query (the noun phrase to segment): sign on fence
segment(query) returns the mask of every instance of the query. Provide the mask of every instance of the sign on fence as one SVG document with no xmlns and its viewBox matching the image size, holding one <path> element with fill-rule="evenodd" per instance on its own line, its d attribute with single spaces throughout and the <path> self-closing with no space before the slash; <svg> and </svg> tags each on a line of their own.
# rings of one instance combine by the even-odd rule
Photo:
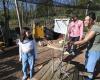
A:
<svg viewBox="0 0 100 80">
<path fill-rule="evenodd" d="M 66 35 L 67 34 L 67 30 L 70 18 L 69 20 L 69 18 L 67 19 L 55 19 L 54 22 L 55 20 L 54 27 L 54 32 L 61 33 L 61 34 L 65 34 Z"/>
</svg>

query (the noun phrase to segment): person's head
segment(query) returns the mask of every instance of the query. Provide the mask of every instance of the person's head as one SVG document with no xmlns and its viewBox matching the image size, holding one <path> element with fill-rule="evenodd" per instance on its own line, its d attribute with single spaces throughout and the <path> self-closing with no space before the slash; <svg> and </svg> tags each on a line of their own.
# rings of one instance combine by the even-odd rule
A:
<svg viewBox="0 0 100 80">
<path fill-rule="evenodd" d="M 75 13 L 72 17 L 73 22 L 74 21 L 77 21 L 78 17 Z"/>
<path fill-rule="evenodd" d="M 89 28 L 94 24 L 96 18 L 95 13 L 92 12 L 90 13 L 85 17 L 84 24 L 86 26 Z"/>
<path fill-rule="evenodd" d="M 30 30 L 31 29 L 27 27 L 23 27 L 21 32 L 22 40 L 23 40 L 27 38 L 28 39 L 32 39 L 32 35 Z"/>
</svg>

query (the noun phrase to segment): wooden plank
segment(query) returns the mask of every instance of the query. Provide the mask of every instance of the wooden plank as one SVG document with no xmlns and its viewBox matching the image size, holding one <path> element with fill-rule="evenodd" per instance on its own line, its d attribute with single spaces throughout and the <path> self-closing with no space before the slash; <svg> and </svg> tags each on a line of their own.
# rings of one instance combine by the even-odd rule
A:
<svg viewBox="0 0 100 80">
<path fill-rule="evenodd" d="M 63 51 L 63 49 L 62 48 L 54 47 L 56 46 L 47 45 L 48 48 L 51 48 L 56 50 Z"/>
<path fill-rule="evenodd" d="M 62 67 L 63 70 L 62 72 L 59 68 L 58 71 L 54 74 L 53 78 L 51 80 L 64 80 L 65 79 L 66 80 L 66 77 L 70 76 L 69 77 L 71 77 L 72 75 L 70 75 L 72 71 L 73 72 L 74 71 L 74 67 L 75 67 L 74 65 L 65 63 L 64 62 L 62 63 L 63 67 Z M 65 74 L 66 72 L 70 72 L 68 73 L 68 76 Z M 60 76 L 60 73 L 62 73 L 62 76 Z M 63 71 L 64 71 L 64 72 Z"/>
<path fill-rule="evenodd" d="M 61 65 L 59 66 L 54 74 L 54 75 L 51 80 L 62 80 L 60 78 L 61 68 L 60 68 L 62 64 L 62 69 L 65 70 L 66 68 L 66 64 L 68 63 L 63 62 L 59 64 Z"/>
<path fill-rule="evenodd" d="M 54 74 L 54 73 L 59 65 L 60 64 L 60 60 L 58 59 L 57 59 L 53 61 L 52 59 L 52 65 L 48 71 L 46 73 L 41 80 L 51 80 L 51 79 Z"/>
<path fill-rule="evenodd" d="M 19 46 L 16 45 L 14 46 L 5 48 L 4 51 L 7 52 L 12 50 L 13 49 L 17 48 Z"/>
<path fill-rule="evenodd" d="M 51 66 L 52 65 L 52 61 L 51 61 L 43 67 L 40 71 L 35 74 L 37 75 L 33 75 L 35 76 L 31 79 L 33 80 L 40 80 L 45 74 Z"/>
<path fill-rule="evenodd" d="M 54 69 L 54 71 L 59 64 L 59 60 L 58 59 L 54 59 L 54 63 L 53 62 L 53 60 L 51 60 L 48 64 L 44 65 L 42 69 L 39 71 L 37 73 L 34 77 L 33 80 L 44 80 L 45 78 L 46 77 L 44 76 L 49 74 L 49 72 L 54 72 L 52 70 Z M 56 65 L 53 69 L 53 64 L 55 64 L 56 64 Z M 43 77 L 44 79 L 42 79 Z M 50 71 L 50 70 L 51 70 L 51 71 Z"/>
<path fill-rule="evenodd" d="M 65 79 L 70 80 L 74 80 L 72 79 L 76 80 L 79 79 L 78 72 L 76 70 L 75 65 L 69 63 L 63 62 L 61 63 L 60 59 L 57 58 L 57 59 L 52 60 L 47 64 L 36 74 L 32 80 L 67 80 Z M 61 75 L 62 72 L 62 77 Z M 62 63 L 62 67 L 61 65 Z M 66 74 L 67 73 L 69 74 Z"/>
</svg>

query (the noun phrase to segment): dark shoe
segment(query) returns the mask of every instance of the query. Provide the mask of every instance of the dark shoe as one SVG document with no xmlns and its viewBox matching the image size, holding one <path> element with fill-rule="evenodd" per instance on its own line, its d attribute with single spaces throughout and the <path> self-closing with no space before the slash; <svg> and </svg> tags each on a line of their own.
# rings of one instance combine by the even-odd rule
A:
<svg viewBox="0 0 100 80">
<path fill-rule="evenodd" d="M 87 77 L 87 78 L 84 79 L 86 80 L 94 80 L 92 79 Z"/>
</svg>

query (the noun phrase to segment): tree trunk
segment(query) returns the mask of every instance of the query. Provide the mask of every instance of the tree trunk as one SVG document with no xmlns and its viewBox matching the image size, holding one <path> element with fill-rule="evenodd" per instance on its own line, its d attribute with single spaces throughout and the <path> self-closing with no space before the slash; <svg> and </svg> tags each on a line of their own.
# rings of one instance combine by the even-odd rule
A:
<svg viewBox="0 0 100 80">
<path fill-rule="evenodd" d="M 9 46 L 10 33 L 9 24 L 9 16 L 8 12 L 9 8 L 8 10 L 6 6 L 6 2 L 7 1 L 3 0 L 3 4 L 4 14 L 4 24 L 2 25 L 4 34 L 4 38 L 5 46 Z"/>
</svg>

